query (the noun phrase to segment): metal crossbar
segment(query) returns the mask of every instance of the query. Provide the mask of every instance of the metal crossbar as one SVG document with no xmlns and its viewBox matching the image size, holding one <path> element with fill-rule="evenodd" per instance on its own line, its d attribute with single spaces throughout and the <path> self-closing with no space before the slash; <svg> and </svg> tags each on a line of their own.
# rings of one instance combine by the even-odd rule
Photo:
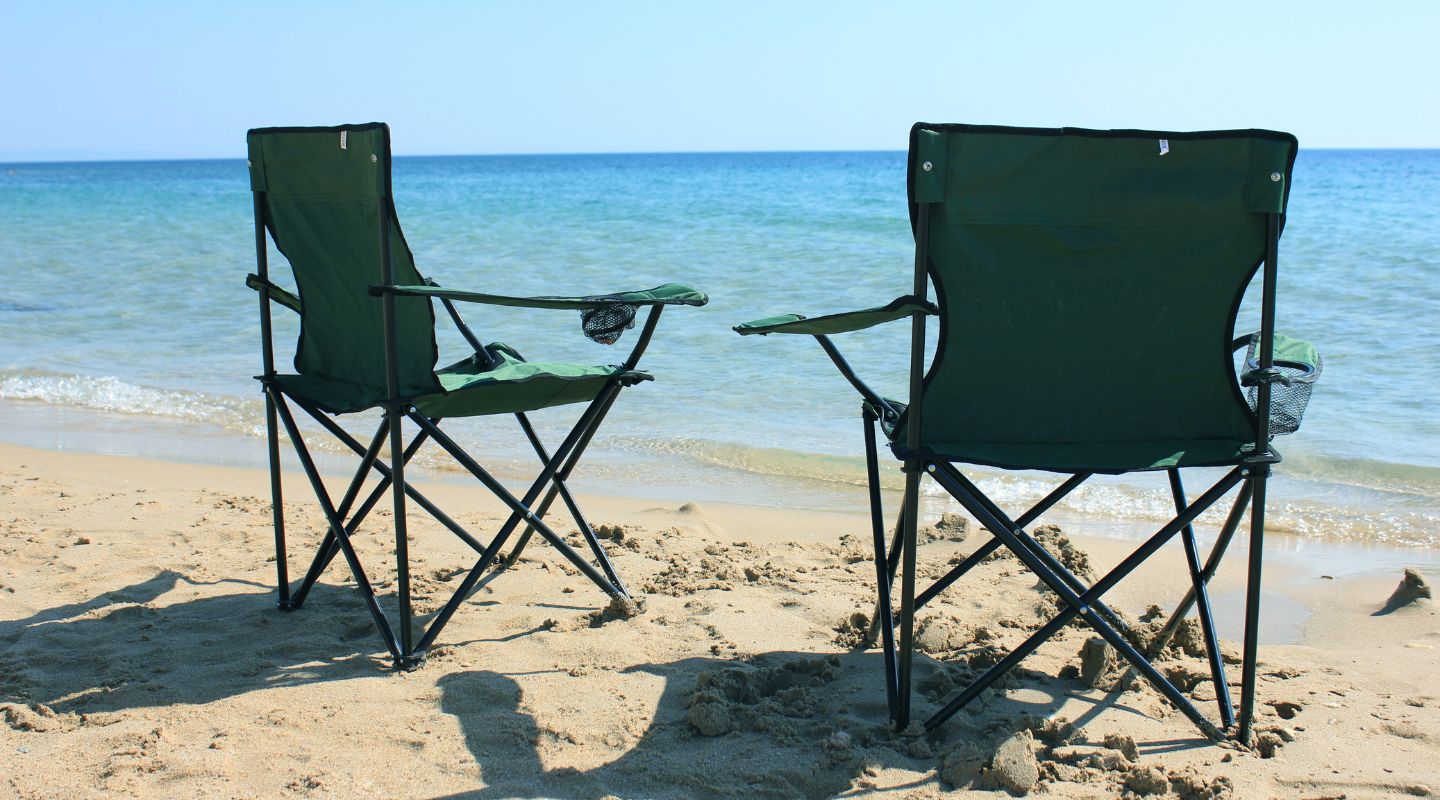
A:
<svg viewBox="0 0 1440 800">
<path fill-rule="evenodd" d="M 407 464 L 426 441 L 435 441 L 510 508 L 511 514 L 488 544 L 475 537 L 411 484 L 404 484 L 403 493 L 479 554 L 479 559 L 446 604 L 416 639 L 406 631 L 412 621 L 403 608 L 408 581 L 400 585 L 402 626 L 399 635 L 382 609 L 367 574 L 352 544 L 353 535 L 387 490 L 394 490 L 395 465 L 379 460 L 379 453 L 397 428 L 385 414 L 367 447 L 310 403 L 286 392 L 273 381 L 265 381 L 267 405 L 274 408 L 290 439 L 329 524 L 305 576 L 298 585 L 281 584 L 282 609 L 299 610 L 323 572 L 337 554 L 343 554 L 388 652 L 402 669 L 420 665 L 425 650 L 430 647 L 521 521 L 537 532 L 610 597 L 629 597 L 597 539 L 572 497 L 568 503 L 602 570 L 598 570 L 543 522 L 544 511 L 534 508 L 535 500 L 546 486 L 561 487 L 562 496 L 570 497 L 558 472 L 574 468 L 577 444 L 589 438 L 623 386 L 613 381 L 594 399 L 555 454 L 545 454 L 543 445 L 531 430 L 532 443 L 542 455 L 543 468 L 521 501 L 505 488 L 437 426 L 439 422 L 409 409 L 405 415 L 420 429 L 395 463 Z M 292 403 L 308 413 L 332 435 L 360 456 L 360 462 L 339 503 L 335 504 L 321 479 L 290 408 Z M 357 504 L 371 471 L 379 476 L 378 484 Z M 277 551 L 277 561 L 287 562 L 283 544 Z M 403 576 L 409 565 L 397 554 Z"/>
<path fill-rule="evenodd" d="M 1099 611 L 1103 607 L 1099 598 L 1168 541 L 1188 527 L 1196 518 L 1246 477 L 1246 467 L 1235 467 L 1117 566 L 1086 590 L 1077 594 L 1070 584 L 1039 555 L 1044 549 L 1022 529 L 992 510 L 975 495 L 973 486 L 951 463 L 937 462 L 930 465 L 932 477 L 968 511 L 990 529 L 1017 557 L 1064 601 L 1067 608 L 974 682 L 927 721 L 925 726 L 932 729 L 946 720 L 1076 616 L 1081 617 L 1177 708 L 1194 722 L 1200 730 L 1212 739 L 1224 738 L 1222 731 L 1194 708 L 1193 704 L 1114 628 Z"/>
</svg>

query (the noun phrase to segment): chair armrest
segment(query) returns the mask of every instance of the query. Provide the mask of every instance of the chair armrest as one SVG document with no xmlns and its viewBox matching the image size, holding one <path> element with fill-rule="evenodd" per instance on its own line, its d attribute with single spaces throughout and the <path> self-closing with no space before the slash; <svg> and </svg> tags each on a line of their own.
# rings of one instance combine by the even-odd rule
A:
<svg viewBox="0 0 1440 800">
<path fill-rule="evenodd" d="M 246 286 L 267 295 L 272 300 L 298 313 L 302 313 L 302 307 L 300 299 L 290 292 L 274 284 L 262 279 L 257 275 L 252 273 L 246 276 Z"/>
<path fill-rule="evenodd" d="M 684 284 L 669 283 L 647 290 L 622 292 L 603 295 L 575 297 L 548 296 L 530 297 L 518 297 L 445 289 L 435 286 L 408 285 L 372 286 L 369 292 L 376 297 L 388 293 L 403 296 L 419 296 L 503 306 L 547 309 L 586 310 L 608 305 L 679 305 L 702 306 L 708 303 L 708 295 Z"/>
<path fill-rule="evenodd" d="M 919 313 L 931 315 L 938 314 L 938 309 L 934 304 L 913 295 L 907 295 L 898 298 L 884 306 L 861 310 L 831 314 L 809 318 L 796 314 L 781 315 L 750 321 L 736 326 L 732 329 L 741 335 L 780 333 L 816 335 L 825 335 L 856 331 Z"/>
</svg>

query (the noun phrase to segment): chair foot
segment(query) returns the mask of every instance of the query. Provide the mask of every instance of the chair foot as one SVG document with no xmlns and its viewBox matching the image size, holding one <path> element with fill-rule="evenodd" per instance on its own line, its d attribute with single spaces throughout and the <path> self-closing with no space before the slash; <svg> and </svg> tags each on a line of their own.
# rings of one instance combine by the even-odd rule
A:
<svg viewBox="0 0 1440 800">
<path fill-rule="evenodd" d="M 283 612 L 291 612 L 299 609 L 300 605 L 289 599 L 277 601 L 276 605 L 277 609 Z"/>
<path fill-rule="evenodd" d="M 425 663 L 425 653 L 421 651 L 409 655 L 396 657 L 394 663 L 396 671 L 409 672 L 419 669 Z"/>
</svg>

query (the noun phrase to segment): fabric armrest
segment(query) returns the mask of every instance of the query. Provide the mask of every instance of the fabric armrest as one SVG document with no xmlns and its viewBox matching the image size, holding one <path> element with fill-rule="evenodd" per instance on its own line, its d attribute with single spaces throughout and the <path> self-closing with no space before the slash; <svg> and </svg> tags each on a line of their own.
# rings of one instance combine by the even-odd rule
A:
<svg viewBox="0 0 1440 800">
<path fill-rule="evenodd" d="M 622 292 L 603 295 L 575 297 L 548 296 L 530 297 L 517 297 L 446 289 L 436 286 L 404 285 L 371 287 L 371 294 L 378 296 L 387 292 L 403 296 L 419 296 L 503 306 L 550 309 L 585 310 L 608 305 L 677 305 L 704 306 L 708 301 L 708 295 L 684 284 L 669 283 L 647 290 Z"/>
<path fill-rule="evenodd" d="M 247 275 L 246 286 L 267 295 L 270 299 L 298 313 L 302 313 L 301 301 L 296 295 L 274 284 L 262 279 L 254 273 Z"/>
<path fill-rule="evenodd" d="M 935 305 L 914 295 L 905 295 L 883 306 L 861 310 L 831 314 L 809 318 L 796 314 L 779 315 L 751 321 L 736 326 L 732 329 L 741 335 L 780 333 L 792 334 L 823 335 L 842 333 L 864 329 L 919 313 L 933 315 L 939 313 Z"/>
</svg>

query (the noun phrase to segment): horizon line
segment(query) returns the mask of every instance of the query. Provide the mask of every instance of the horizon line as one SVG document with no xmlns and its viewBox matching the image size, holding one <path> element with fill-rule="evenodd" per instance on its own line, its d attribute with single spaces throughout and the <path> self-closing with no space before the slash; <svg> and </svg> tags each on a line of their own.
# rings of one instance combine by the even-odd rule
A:
<svg viewBox="0 0 1440 800">
<path fill-rule="evenodd" d="M 905 153 L 905 149 L 838 148 L 797 150 L 786 149 L 764 150 L 673 150 L 530 152 L 470 153 L 421 153 L 391 154 L 395 158 L 468 158 L 616 156 L 733 155 L 782 155 L 862 153 L 866 154 Z M 147 163 L 245 160 L 245 156 L 133 156 L 120 157 L 45 158 L 30 160 L 0 160 L 0 166 L 129 163 Z M 1395 151 L 1440 151 L 1440 146 L 1424 147 L 1382 147 L 1342 146 L 1300 148 L 1300 152 L 1327 151 L 1361 151 L 1372 152 Z"/>
</svg>

